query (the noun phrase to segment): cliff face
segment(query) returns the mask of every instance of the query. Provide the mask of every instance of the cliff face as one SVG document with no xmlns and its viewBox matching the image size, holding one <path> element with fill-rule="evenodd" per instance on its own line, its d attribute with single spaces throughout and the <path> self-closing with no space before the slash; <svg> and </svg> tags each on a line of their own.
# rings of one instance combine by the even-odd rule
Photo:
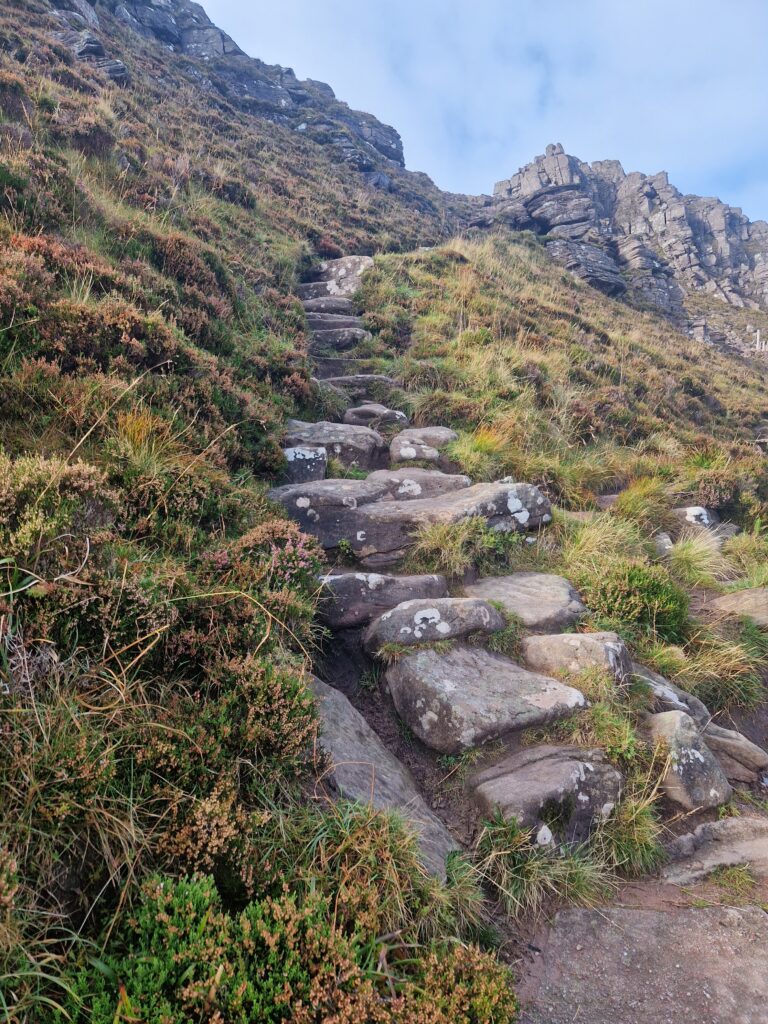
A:
<svg viewBox="0 0 768 1024">
<path fill-rule="evenodd" d="M 561 145 L 550 145 L 544 154 L 495 187 L 493 198 L 473 221 L 479 226 L 500 223 L 546 236 L 546 247 L 552 258 L 602 290 L 656 308 L 697 336 L 726 340 L 741 347 L 749 343 L 741 327 L 731 331 L 715 305 L 713 314 L 701 315 L 701 304 L 691 298 L 712 298 L 735 310 L 768 311 L 768 224 L 762 221 L 752 223 L 741 211 L 716 199 L 682 195 L 670 182 L 665 172 L 649 176 L 636 172 L 626 174 L 619 161 L 608 160 L 587 164 L 565 153 Z"/>
<path fill-rule="evenodd" d="M 196 62 L 199 87 L 216 91 L 238 108 L 300 132 L 319 143 L 333 147 L 340 160 L 366 175 L 373 186 L 387 188 L 389 184 L 387 169 L 404 167 L 402 140 L 396 131 L 368 114 L 356 111 L 337 99 L 331 86 L 311 80 L 300 81 L 291 68 L 270 65 L 246 55 L 228 35 L 214 25 L 199 4 L 185 0 L 100 0 L 94 5 L 86 0 L 53 0 L 63 27 L 59 37 L 81 58 L 100 64 L 112 79 L 122 84 L 129 77 L 129 68 L 105 47 L 100 34 L 100 16 L 107 12 L 132 31 Z"/>
</svg>

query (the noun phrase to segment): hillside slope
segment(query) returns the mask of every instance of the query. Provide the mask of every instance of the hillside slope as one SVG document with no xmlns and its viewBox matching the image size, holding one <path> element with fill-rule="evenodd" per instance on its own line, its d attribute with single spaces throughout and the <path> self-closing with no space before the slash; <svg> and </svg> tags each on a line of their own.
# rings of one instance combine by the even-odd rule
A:
<svg viewBox="0 0 768 1024">
<path fill-rule="evenodd" d="M 192 4 L 20 0 L 0 10 L 0 907 L 0 1004 L 12 1021 L 143 1021 L 506 1024 L 518 1018 L 514 985 L 535 916 L 565 900 L 594 905 L 660 862 L 665 823 L 679 819 L 664 741 L 652 739 L 648 717 L 687 715 L 717 799 L 691 798 L 694 825 L 723 808 L 763 814 L 765 634 L 761 611 L 768 575 L 768 475 L 761 445 L 767 388 L 752 359 L 696 344 L 662 317 L 607 297 L 552 262 L 534 233 L 466 227 L 480 201 L 442 193 L 425 177 L 405 170 L 394 131 L 336 101 L 328 88 L 248 58 Z M 522 816 L 482 800 L 477 771 L 506 779 L 551 748 L 572 751 L 551 770 L 569 772 L 585 756 L 607 788 L 581 816 L 545 796 Z M 491 677 L 502 695 L 488 714 L 483 691 L 441 705 L 439 736 L 409 699 L 410 686 L 432 686 L 453 665 L 460 687 Z M 592 651 L 586 674 L 536 651 L 545 638 Z M 391 612 L 407 618 L 393 640 Z M 508 593 L 524 574 L 524 601 Z"/>
</svg>

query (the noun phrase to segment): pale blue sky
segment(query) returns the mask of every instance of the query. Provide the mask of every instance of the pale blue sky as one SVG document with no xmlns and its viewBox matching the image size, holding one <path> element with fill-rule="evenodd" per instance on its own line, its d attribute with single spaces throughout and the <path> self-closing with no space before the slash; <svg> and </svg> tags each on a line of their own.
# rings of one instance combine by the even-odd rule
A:
<svg viewBox="0 0 768 1024">
<path fill-rule="evenodd" d="M 669 171 L 671 181 L 684 192 L 717 196 L 754 218 L 768 219 L 768 0 L 490 0 L 277 0 L 267 4 L 246 0 L 202 0 L 210 17 L 254 57 L 293 68 L 300 78 L 310 77 L 331 83 L 338 97 L 396 127 L 403 137 L 408 167 L 427 172 L 443 189 L 485 194 L 554 141 L 584 160 L 619 158 L 627 171 Z"/>
</svg>

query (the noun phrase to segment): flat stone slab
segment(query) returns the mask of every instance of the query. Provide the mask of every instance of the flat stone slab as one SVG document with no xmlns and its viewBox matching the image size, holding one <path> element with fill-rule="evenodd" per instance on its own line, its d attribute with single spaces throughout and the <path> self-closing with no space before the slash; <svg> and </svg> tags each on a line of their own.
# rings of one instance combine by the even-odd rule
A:
<svg viewBox="0 0 768 1024">
<path fill-rule="evenodd" d="M 353 549 L 365 566 L 375 568 L 397 562 L 408 550 L 420 528 L 433 523 L 455 523 L 471 517 L 485 518 L 489 527 L 500 532 L 521 532 L 527 529 L 534 529 L 552 520 L 550 503 L 535 486 L 524 484 L 477 484 L 468 488 L 433 498 L 408 501 L 381 502 L 358 510 L 356 537 L 350 539 Z"/>
<path fill-rule="evenodd" d="M 471 486 L 471 477 L 455 474 L 449 474 L 436 470 L 413 467 L 409 469 L 379 470 L 370 473 L 368 479 L 386 483 L 393 499 L 403 501 L 424 499 L 465 489 Z"/>
<path fill-rule="evenodd" d="M 702 881 L 716 869 L 741 865 L 748 866 L 755 877 L 768 878 L 768 819 L 749 815 L 703 823 L 693 831 L 676 838 L 666 849 L 668 861 L 661 873 L 663 879 L 675 885 L 686 886 Z"/>
<path fill-rule="evenodd" d="M 541 725 L 571 714 L 586 706 L 587 702 L 580 692 L 553 679 L 527 671 L 509 659 L 480 649 L 459 645 L 443 655 L 430 649 L 403 656 L 388 667 L 386 677 L 395 706 L 401 718 L 426 745 L 443 753 L 454 754 L 521 729 Z"/>
<path fill-rule="evenodd" d="M 327 450 L 322 446 L 304 446 L 284 449 L 284 453 L 286 460 L 286 467 L 282 477 L 287 484 L 310 482 L 324 479 L 326 474 L 328 461 Z"/>
<path fill-rule="evenodd" d="M 314 332 L 332 331 L 346 329 L 362 329 L 363 322 L 361 317 L 356 315 L 352 315 L 329 313 L 308 313 L 306 318 L 309 328 Z"/>
<path fill-rule="evenodd" d="M 621 684 L 628 682 L 632 675 L 632 662 L 625 644 L 617 634 L 612 632 L 598 632 L 600 633 L 537 635 L 525 638 L 522 642 L 522 653 L 526 664 L 534 670 L 549 673 L 564 672 L 578 674 L 591 669 L 596 669 L 610 674 Z"/>
<path fill-rule="evenodd" d="M 323 353 L 327 353 L 329 357 L 339 352 L 344 353 L 348 352 L 371 337 L 371 333 L 359 327 L 348 327 L 337 329 L 318 329 L 313 332 L 313 340 L 308 351 L 313 356 L 323 358 Z"/>
<path fill-rule="evenodd" d="M 348 315 L 355 315 L 355 309 L 354 304 L 350 298 L 334 296 L 324 296 L 319 298 L 304 300 L 303 305 L 306 313 L 328 313 Z"/>
<path fill-rule="evenodd" d="M 355 572 L 322 577 L 324 595 L 319 607 L 319 614 L 332 629 L 344 629 L 364 625 L 388 610 L 409 600 L 422 599 L 438 599 L 448 597 L 447 579 L 440 575 L 414 575 L 398 576 L 367 572 Z"/>
<path fill-rule="evenodd" d="M 537 972 L 541 976 L 534 996 L 524 1000 L 523 1024 L 763 1024 L 768 1003 L 768 972 L 764 966 L 768 941 L 768 915 L 755 908 L 736 909 L 716 907 L 662 911 L 624 908 L 572 909 L 559 912 L 545 944 Z"/>
<path fill-rule="evenodd" d="M 348 424 L 368 426 L 374 429 L 382 425 L 398 425 L 407 424 L 408 418 L 403 412 L 391 409 L 379 403 L 366 403 L 346 411 L 343 421 Z"/>
<path fill-rule="evenodd" d="M 322 725 L 320 745 L 330 756 L 333 765 L 322 777 L 320 784 L 330 786 L 340 797 L 380 810 L 393 810 L 402 816 L 418 838 L 423 863 L 431 873 L 439 877 L 445 877 L 445 859 L 449 853 L 460 847 L 421 796 L 409 771 L 384 745 L 362 716 L 343 694 L 315 678 L 312 683 Z"/>
<path fill-rule="evenodd" d="M 331 479 L 300 484 L 294 484 L 278 487 L 269 492 L 268 497 L 283 507 L 290 517 L 296 521 L 304 531 L 317 537 L 323 547 L 327 549 L 337 548 L 342 541 L 354 535 L 357 528 L 359 509 L 366 504 L 390 498 L 385 484 L 363 480 Z"/>
<path fill-rule="evenodd" d="M 405 601 L 371 622 L 363 638 L 364 647 L 370 654 L 376 654 L 386 644 L 413 645 L 466 637 L 476 633 L 490 634 L 505 628 L 506 619 L 496 608 L 479 599 L 446 597 L 441 599 L 422 599 Z"/>
<path fill-rule="evenodd" d="M 393 464 L 415 461 L 426 461 L 436 463 L 440 461 L 440 449 L 458 438 L 457 433 L 449 428 L 441 427 L 427 427 L 423 428 L 410 428 L 401 432 L 392 439 L 390 446 L 390 456 Z"/>
<path fill-rule="evenodd" d="M 464 589 L 468 595 L 500 602 L 508 612 L 518 617 L 529 630 L 553 632 L 566 630 L 574 625 L 587 614 L 587 610 L 573 586 L 565 579 L 559 576 L 532 572 L 517 572 L 508 576 L 484 578 Z"/>
<path fill-rule="evenodd" d="M 709 603 L 709 609 L 728 615 L 749 618 L 757 625 L 764 628 L 768 628 L 768 587 L 761 587 L 736 591 L 717 598 Z"/>
<path fill-rule="evenodd" d="M 671 762 L 662 782 L 662 789 L 670 800 L 688 811 L 701 810 L 721 806 L 731 799 L 733 791 L 718 761 L 706 745 L 693 719 L 682 711 L 671 711 L 649 716 L 647 726 L 652 741 L 663 743 L 668 750 Z"/>
<path fill-rule="evenodd" d="M 378 468 L 386 454 L 386 444 L 380 434 L 366 427 L 320 421 L 315 423 L 307 423 L 295 420 L 289 420 L 286 425 L 285 444 L 290 447 L 321 446 L 326 447 L 329 457 L 335 457 L 348 467 L 356 467 L 364 470 Z"/>
<path fill-rule="evenodd" d="M 524 749 L 474 776 L 470 783 L 475 802 L 483 815 L 489 817 L 499 809 L 507 820 L 514 818 L 522 827 L 535 829 L 538 843 L 548 845 L 554 838 L 551 824 L 555 816 L 558 820 L 557 839 L 570 842 L 580 842 L 586 839 L 595 819 L 603 820 L 610 816 L 622 793 L 623 781 L 621 774 L 606 761 L 605 755 L 600 749 L 585 749 L 574 746 L 541 745 Z"/>
</svg>

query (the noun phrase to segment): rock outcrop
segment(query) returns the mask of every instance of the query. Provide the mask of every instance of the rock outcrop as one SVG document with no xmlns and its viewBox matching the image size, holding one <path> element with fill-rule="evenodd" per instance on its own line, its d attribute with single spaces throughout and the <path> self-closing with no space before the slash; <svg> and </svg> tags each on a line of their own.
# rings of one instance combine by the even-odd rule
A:
<svg viewBox="0 0 768 1024">
<path fill-rule="evenodd" d="M 768 222 L 752 222 L 739 210 L 716 199 L 684 195 L 670 183 L 667 174 L 626 173 L 617 160 L 603 160 L 588 164 L 566 153 L 558 143 L 507 179 L 496 183 L 493 200 L 475 214 L 474 223 L 480 227 L 503 223 L 517 230 L 531 230 L 543 236 L 550 257 L 607 294 L 626 295 L 634 303 L 660 311 L 693 336 L 704 340 L 721 341 L 746 349 L 754 346 L 754 338 L 728 326 L 727 308 L 768 310 Z M 700 301 L 696 310 L 687 308 L 688 297 L 693 294 L 712 300 L 702 318 Z M 718 316 L 718 305 L 726 315 Z"/>
</svg>

